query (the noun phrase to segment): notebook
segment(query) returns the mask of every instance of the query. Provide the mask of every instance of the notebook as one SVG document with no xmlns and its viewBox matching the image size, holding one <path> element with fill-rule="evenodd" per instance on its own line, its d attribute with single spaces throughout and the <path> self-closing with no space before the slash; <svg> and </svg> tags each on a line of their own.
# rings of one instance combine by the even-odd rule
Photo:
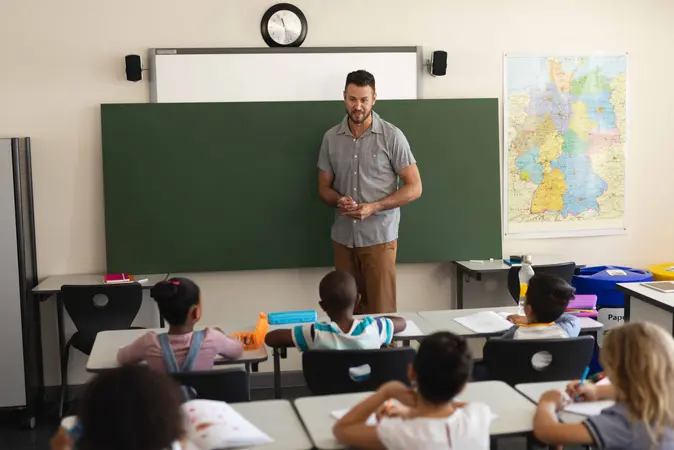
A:
<svg viewBox="0 0 674 450">
<path fill-rule="evenodd" d="M 513 324 L 497 312 L 491 311 L 483 311 L 466 316 L 454 318 L 454 321 L 477 333 L 493 333 L 504 332 L 511 328 Z"/>
<path fill-rule="evenodd" d="M 108 274 L 104 275 L 104 284 L 112 284 L 129 283 L 133 282 L 133 276 L 125 273 L 120 274 Z"/>
<path fill-rule="evenodd" d="M 564 409 L 565 412 L 577 414 L 586 416 L 590 416 L 599 415 L 601 411 L 609 407 L 613 406 L 615 402 L 611 400 L 604 400 L 606 401 L 584 402 L 572 403 L 566 406 Z"/>
<path fill-rule="evenodd" d="M 653 282 L 641 283 L 641 285 L 651 288 L 664 293 L 674 293 L 674 282 L 662 281 L 664 282 Z"/>
</svg>

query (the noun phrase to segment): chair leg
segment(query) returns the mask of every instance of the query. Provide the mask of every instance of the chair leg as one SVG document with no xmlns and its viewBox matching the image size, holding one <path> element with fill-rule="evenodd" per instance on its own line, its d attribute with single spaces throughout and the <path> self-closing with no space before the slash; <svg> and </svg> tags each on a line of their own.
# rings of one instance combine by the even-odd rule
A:
<svg viewBox="0 0 674 450">
<path fill-rule="evenodd" d="M 64 347 L 63 354 L 61 360 L 61 385 L 60 392 L 59 407 L 58 412 L 59 418 L 63 418 L 63 414 L 64 404 L 67 397 L 68 391 L 68 378 L 67 380 L 69 356 L 70 342 Z"/>
</svg>

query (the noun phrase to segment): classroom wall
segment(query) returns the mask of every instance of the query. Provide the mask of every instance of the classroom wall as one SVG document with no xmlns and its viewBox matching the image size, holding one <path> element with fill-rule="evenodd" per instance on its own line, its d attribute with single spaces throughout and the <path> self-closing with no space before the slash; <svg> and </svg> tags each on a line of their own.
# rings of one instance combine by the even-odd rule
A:
<svg viewBox="0 0 674 450">
<path fill-rule="evenodd" d="M 674 33 L 670 29 L 674 3 L 668 0 L 568 0 L 564 2 L 503 0 L 373 0 L 366 2 L 351 0 L 294 0 L 309 18 L 309 33 L 305 46 L 422 45 L 427 54 L 439 48 L 448 51 L 448 75 L 440 78 L 423 77 L 422 98 L 501 97 L 503 52 L 584 54 L 597 51 L 630 53 L 629 90 L 630 146 L 627 196 L 629 233 L 621 236 L 539 240 L 504 240 L 503 254 L 520 253 L 555 255 L 587 264 L 618 263 L 638 266 L 674 259 L 673 210 L 662 203 L 674 186 L 670 172 L 674 162 L 670 133 L 674 100 L 669 76 L 674 72 L 674 60 L 668 56 Z M 43 277 L 53 274 L 102 272 L 105 268 L 105 257 L 99 107 L 103 102 L 145 102 L 148 98 L 148 84 L 125 82 L 123 56 L 129 53 L 145 54 L 148 47 L 188 46 L 197 47 L 263 47 L 258 21 L 272 0 L 203 0 L 196 2 L 169 0 L 117 0 L 113 2 L 82 0 L 6 0 L 0 3 L 0 60 L 3 66 L 0 77 L 0 136 L 28 135 L 33 141 L 34 182 L 39 274 Z M 200 277 L 209 322 L 226 324 L 249 320 L 260 310 L 312 307 L 316 301 L 316 286 L 323 269 L 213 274 Z M 449 308 L 455 287 L 452 267 L 447 264 L 419 264 L 399 267 L 399 310 Z M 46 384 L 58 384 L 54 307 L 52 302 L 43 305 Z M 508 301 L 502 277 L 469 286 L 467 305 Z M 72 384 L 86 380 L 82 357 L 73 359 Z M 152 326 L 152 305 L 148 301 L 138 321 Z"/>
</svg>

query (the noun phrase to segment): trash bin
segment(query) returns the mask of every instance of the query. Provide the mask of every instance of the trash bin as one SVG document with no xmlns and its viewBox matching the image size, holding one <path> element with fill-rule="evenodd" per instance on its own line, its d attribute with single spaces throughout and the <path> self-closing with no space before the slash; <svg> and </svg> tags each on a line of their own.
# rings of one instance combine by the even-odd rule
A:
<svg viewBox="0 0 674 450">
<path fill-rule="evenodd" d="M 670 281 L 674 280 L 674 263 L 666 263 L 664 264 L 658 264 L 648 267 L 648 270 L 653 273 L 654 281 Z"/>
<path fill-rule="evenodd" d="M 597 296 L 598 321 L 604 325 L 604 334 L 614 327 L 622 323 L 624 319 L 624 294 L 616 290 L 616 284 L 621 283 L 653 281 L 653 274 L 649 271 L 618 266 L 597 266 L 580 269 L 579 274 L 574 276 L 572 284 L 576 289 L 576 294 L 593 294 Z M 601 345 L 603 335 L 599 335 L 598 344 Z"/>
</svg>

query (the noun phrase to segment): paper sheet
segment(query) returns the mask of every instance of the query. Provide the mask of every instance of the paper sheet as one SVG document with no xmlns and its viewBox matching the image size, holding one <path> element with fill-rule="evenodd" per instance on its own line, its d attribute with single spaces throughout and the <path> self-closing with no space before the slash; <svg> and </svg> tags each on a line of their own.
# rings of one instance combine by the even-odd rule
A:
<svg viewBox="0 0 674 450">
<path fill-rule="evenodd" d="M 410 320 L 406 320 L 406 327 L 402 332 L 398 333 L 395 334 L 396 337 L 415 336 L 419 336 L 424 335 L 414 321 Z"/>
<path fill-rule="evenodd" d="M 339 410 L 333 411 L 330 416 L 338 420 L 342 418 L 344 416 L 349 412 L 349 409 L 344 409 L 343 410 Z M 366 424 L 369 426 L 376 426 L 377 424 L 376 416 L 377 415 L 373 414 L 367 419 Z"/>
<path fill-rule="evenodd" d="M 493 311 L 483 311 L 471 315 L 460 317 L 454 319 L 456 322 L 477 333 L 491 333 L 504 332 L 511 328 L 513 324 L 497 313 Z"/>
<path fill-rule="evenodd" d="M 588 416 L 598 415 L 603 410 L 614 405 L 616 403 L 610 399 L 606 401 L 586 402 L 573 403 L 568 405 L 564 410 L 565 412 Z"/>
</svg>

